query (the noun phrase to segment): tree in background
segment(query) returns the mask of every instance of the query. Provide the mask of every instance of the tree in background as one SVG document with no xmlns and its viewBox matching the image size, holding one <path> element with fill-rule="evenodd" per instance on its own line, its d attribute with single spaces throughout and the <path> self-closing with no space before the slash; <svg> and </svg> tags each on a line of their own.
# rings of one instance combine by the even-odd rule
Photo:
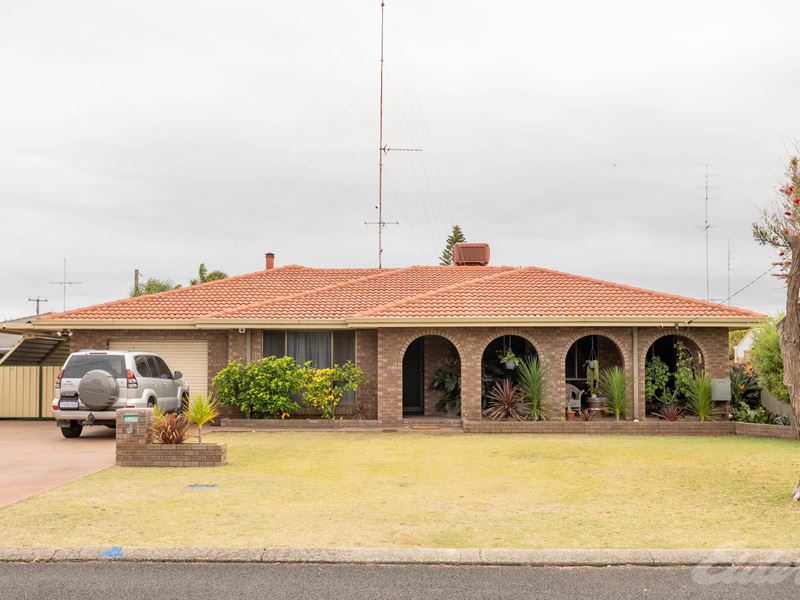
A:
<svg viewBox="0 0 800 600">
<path fill-rule="evenodd" d="M 778 326 L 781 352 L 784 368 L 783 380 L 789 392 L 789 397 L 796 419 L 796 425 L 800 431 L 800 156 L 792 156 L 786 171 L 786 182 L 779 189 L 779 197 L 775 207 L 762 211 L 761 220 L 753 224 L 753 236 L 759 244 L 768 246 L 778 251 L 778 261 L 774 264 L 780 268 L 780 276 L 786 280 L 786 308 L 785 317 Z M 795 500 L 800 502 L 800 482 L 792 493 Z"/>
<path fill-rule="evenodd" d="M 454 225 L 451 232 L 446 241 L 446 245 L 440 257 L 440 266 L 448 266 L 453 264 L 453 248 L 455 244 L 466 242 L 466 239 L 459 225 Z"/>
<path fill-rule="evenodd" d="M 779 323 L 783 315 L 779 315 L 754 329 L 753 343 L 750 352 L 750 359 L 761 386 L 769 391 L 775 398 L 784 402 L 789 402 L 789 393 L 784 381 L 784 365 L 780 346 Z"/>
<path fill-rule="evenodd" d="M 130 296 L 133 297 L 144 295 L 153 294 L 179 288 L 182 286 L 176 285 L 170 280 L 162 280 L 150 277 L 146 281 L 142 282 L 130 290 Z"/>
<path fill-rule="evenodd" d="M 227 274 L 222 271 L 216 270 L 209 272 L 208 271 L 204 263 L 201 263 L 198 270 L 198 279 L 190 279 L 190 285 L 194 285 L 227 278 Z"/>
</svg>

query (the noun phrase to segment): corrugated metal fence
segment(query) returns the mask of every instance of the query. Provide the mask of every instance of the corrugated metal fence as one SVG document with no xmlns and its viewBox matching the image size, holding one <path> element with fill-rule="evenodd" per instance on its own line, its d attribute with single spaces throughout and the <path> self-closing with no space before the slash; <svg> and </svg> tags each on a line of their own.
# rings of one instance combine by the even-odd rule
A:
<svg viewBox="0 0 800 600">
<path fill-rule="evenodd" d="M 795 425 L 795 418 L 794 413 L 790 404 L 782 402 L 777 399 L 767 390 L 762 388 L 761 393 L 761 405 L 769 411 L 775 414 L 786 416 L 789 420 L 791 425 Z"/>
<path fill-rule="evenodd" d="M 0 418 L 51 418 L 51 405 L 54 392 L 55 379 L 59 370 L 59 366 L 0 366 Z"/>
</svg>

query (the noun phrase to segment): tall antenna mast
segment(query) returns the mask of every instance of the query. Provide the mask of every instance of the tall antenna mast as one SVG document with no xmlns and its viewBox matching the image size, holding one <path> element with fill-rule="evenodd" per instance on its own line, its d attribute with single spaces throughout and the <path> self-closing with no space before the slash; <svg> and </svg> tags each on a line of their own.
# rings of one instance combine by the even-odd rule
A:
<svg viewBox="0 0 800 600">
<path fill-rule="evenodd" d="M 63 286 L 62 287 L 62 291 L 63 311 L 66 311 L 66 294 L 67 286 L 73 285 L 77 285 L 82 284 L 82 282 L 76 281 L 67 281 L 67 260 L 66 256 L 63 260 L 63 277 L 61 281 L 51 282 L 49 283 Z"/>
<path fill-rule="evenodd" d="M 728 304 L 730 307 L 731 301 L 731 249 L 730 238 L 728 238 L 727 243 L 727 294 Z"/>
<path fill-rule="evenodd" d="M 383 240 L 383 228 L 387 225 L 398 225 L 399 221 L 383 221 L 383 204 L 382 200 L 383 192 L 383 179 L 384 155 L 391 151 L 409 151 L 418 152 L 422 149 L 410 148 L 389 148 L 383 144 L 383 107 L 384 85 L 384 23 L 385 1 L 381 0 L 381 25 L 380 48 L 380 85 L 379 108 L 379 176 L 378 203 L 377 207 L 378 213 L 378 220 L 373 222 L 364 222 L 368 225 L 376 225 L 378 229 L 378 268 L 382 268 Z"/>
<path fill-rule="evenodd" d="M 709 231 L 710 227 L 708 215 L 709 191 L 709 181 L 708 162 L 705 165 L 705 219 L 704 223 L 705 241 L 706 269 L 706 300 L 710 302 L 710 281 L 709 258 Z"/>
</svg>

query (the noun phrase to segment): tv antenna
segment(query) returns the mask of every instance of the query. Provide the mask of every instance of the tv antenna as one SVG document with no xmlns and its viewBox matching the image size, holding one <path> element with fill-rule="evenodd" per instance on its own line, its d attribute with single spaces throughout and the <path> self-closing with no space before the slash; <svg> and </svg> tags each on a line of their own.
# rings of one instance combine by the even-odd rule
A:
<svg viewBox="0 0 800 600">
<path fill-rule="evenodd" d="M 705 250 L 706 272 L 706 300 L 710 302 L 710 280 L 709 257 L 709 232 L 711 225 L 709 222 L 709 214 L 708 210 L 709 202 L 709 164 L 705 163 L 705 193 L 704 197 L 705 207 L 705 218 L 703 228 L 705 235 Z"/>
<path fill-rule="evenodd" d="M 63 303 L 62 310 L 66 312 L 66 295 L 67 287 L 73 285 L 79 285 L 83 282 L 75 281 L 67 281 L 67 260 L 66 256 L 63 260 L 63 276 L 61 281 L 50 282 L 51 284 L 62 285 L 62 301 Z"/>
<path fill-rule="evenodd" d="M 378 217 L 377 221 L 365 221 L 365 225 L 376 225 L 378 230 L 378 269 L 382 268 L 383 240 L 383 230 L 386 225 L 398 225 L 399 221 L 385 221 L 383 217 L 383 178 L 384 156 L 391 151 L 420 152 L 423 150 L 416 148 L 391 148 L 384 144 L 383 135 L 383 108 L 384 86 L 384 23 L 385 1 L 381 0 L 381 25 L 380 48 L 380 84 L 379 107 L 379 174 L 378 204 L 376 208 L 378 212 Z"/>
</svg>

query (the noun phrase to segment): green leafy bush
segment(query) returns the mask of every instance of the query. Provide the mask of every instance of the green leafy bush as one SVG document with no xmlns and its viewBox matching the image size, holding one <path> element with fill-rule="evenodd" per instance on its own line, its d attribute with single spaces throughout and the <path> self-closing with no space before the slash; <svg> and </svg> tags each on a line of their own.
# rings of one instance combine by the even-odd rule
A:
<svg viewBox="0 0 800 600">
<path fill-rule="evenodd" d="M 626 393 L 626 377 L 623 369 L 619 367 L 612 368 L 603 370 L 600 375 L 600 387 L 603 393 L 606 397 L 606 404 L 604 409 L 607 414 L 613 414 L 617 420 L 625 413 Z"/>
<path fill-rule="evenodd" d="M 220 402 L 224 405 L 234 406 L 247 415 L 270 418 L 286 418 L 298 410 L 299 406 L 295 398 L 304 383 L 304 367 L 299 365 L 290 357 L 276 357 L 272 356 L 244 365 L 238 362 L 231 362 L 215 376 L 212 382 Z"/>
<path fill-rule="evenodd" d="M 679 340 L 674 344 L 676 355 L 676 367 L 673 379 L 674 396 L 677 398 L 688 398 L 693 381 L 695 377 L 694 360 L 691 353 L 683 342 Z"/>
<path fill-rule="evenodd" d="M 731 411 L 732 420 L 737 421 L 753 423 L 774 423 L 776 416 L 762 406 L 752 408 L 745 402 L 740 401 L 733 404 Z"/>
<path fill-rule="evenodd" d="M 750 364 L 740 364 L 736 363 L 730 365 L 731 398 L 734 405 L 743 402 L 754 408 L 759 405 L 761 389 L 756 376 Z"/>
<path fill-rule="evenodd" d="M 701 422 L 713 419 L 716 413 L 715 403 L 713 399 L 713 391 L 712 380 L 708 377 L 704 375 L 700 375 L 692 379 L 688 393 L 688 402 L 686 408 L 689 413 L 697 416 Z"/>
<path fill-rule="evenodd" d="M 760 384 L 770 392 L 778 399 L 784 402 L 789 402 L 789 393 L 783 381 L 784 373 L 783 360 L 780 348 L 780 339 L 777 325 L 781 315 L 764 322 L 754 330 L 753 342 L 750 354 L 751 361 L 759 379 Z"/>
<path fill-rule="evenodd" d="M 529 415 L 531 420 L 545 420 L 543 404 L 546 388 L 546 372 L 543 366 L 535 356 L 531 356 L 520 361 L 517 368 L 517 379 L 519 389 L 524 399 L 528 403 Z"/>
<path fill-rule="evenodd" d="M 303 398 L 309 406 L 321 411 L 323 418 L 331 419 L 335 418 L 335 409 L 345 392 L 357 390 L 358 385 L 366 381 L 362 371 L 349 361 L 342 365 L 335 365 L 330 368 L 314 368 L 307 366 L 303 368 L 302 376 Z"/>
</svg>

